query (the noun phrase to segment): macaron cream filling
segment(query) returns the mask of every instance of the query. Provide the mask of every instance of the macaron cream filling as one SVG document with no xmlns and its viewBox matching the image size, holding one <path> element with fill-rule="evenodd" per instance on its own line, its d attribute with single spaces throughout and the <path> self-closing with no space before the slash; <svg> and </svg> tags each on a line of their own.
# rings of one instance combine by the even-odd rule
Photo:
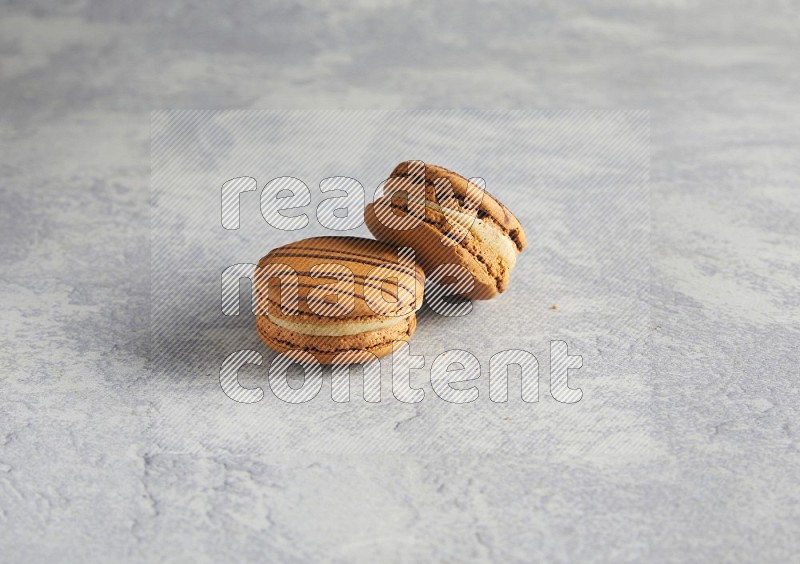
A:
<svg viewBox="0 0 800 564">
<path fill-rule="evenodd" d="M 408 319 L 414 312 L 408 315 L 400 317 L 382 319 L 373 321 L 359 322 L 342 322 L 326 324 L 314 324 L 297 322 L 274 316 L 268 315 L 269 320 L 276 325 L 284 329 L 305 335 L 314 336 L 336 337 L 343 336 L 355 335 L 368 332 L 386 329 L 402 323 Z"/>
<path fill-rule="evenodd" d="M 482 220 L 474 216 L 445 207 L 426 199 L 423 204 L 429 208 L 440 213 L 454 222 L 467 229 L 477 239 L 491 246 L 506 264 L 509 270 L 514 268 L 519 251 L 512 238 L 496 225 Z M 399 192 L 387 196 L 391 198 L 395 197 L 409 201 L 408 194 L 403 192 Z"/>
</svg>

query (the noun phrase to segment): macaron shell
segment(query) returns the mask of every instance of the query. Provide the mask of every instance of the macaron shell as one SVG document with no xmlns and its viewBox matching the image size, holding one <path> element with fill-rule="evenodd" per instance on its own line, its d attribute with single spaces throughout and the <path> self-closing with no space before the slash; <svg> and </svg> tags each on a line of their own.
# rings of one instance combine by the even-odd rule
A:
<svg viewBox="0 0 800 564">
<path fill-rule="evenodd" d="M 466 198 L 481 197 L 478 209 L 509 236 L 521 252 L 526 247 L 527 239 L 524 231 L 520 223 L 513 213 L 509 210 L 487 190 L 483 190 L 459 174 L 443 167 L 415 161 L 404 161 L 396 166 L 392 172 L 389 178 L 408 178 L 418 182 L 423 182 L 432 187 L 437 180 L 444 179 L 448 180 L 454 196 L 460 199 Z"/>
<path fill-rule="evenodd" d="M 259 261 L 256 276 L 256 298 L 259 308 L 268 308 L 270 315 L 311 323 L 323 324 L 390 317 L 405 316 L 422 306 L 424 287 L 424 272 L 418 264 L 400 263 L 397 247 L 373 240 L 353 237 L 317 237 L 294 242 L 271 251 Z M 281 284 L 274 283 L 276 275 L 288 274 L 295 283 L 288 289 L 294 291 L 297 300 L 293 302 L 286 298 L 292 294 L 284 290 Z"/>
</svg>

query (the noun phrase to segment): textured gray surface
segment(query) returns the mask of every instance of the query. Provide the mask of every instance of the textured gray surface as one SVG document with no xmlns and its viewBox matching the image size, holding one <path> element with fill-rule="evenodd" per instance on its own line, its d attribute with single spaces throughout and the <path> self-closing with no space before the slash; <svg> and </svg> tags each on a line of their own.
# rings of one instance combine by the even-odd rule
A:
<svg viewBox="0 0 800 564">
<path fill-rule="evenodd" d="M 317 4 L 303 8 L 223 2 L 202 8 L 188 2 L 123 3 L 84 1 L 51 8 L 46 2 L 4 2 L 0 22 L 0 89 L 2 318 L 0 436 L 0 559 L 8 561 L 164 559 L 379 560 L 526 560 L 797 561 L 800 515 L 798 485 L 798 301 L 800 92 L 800 12 L 793 2 L 607 2 L 451 6 L 422 3 Z M 272 429 L 247 429 L 256 438 L 248 447 L 226 444 L 209 426 L 208 437 L 185 444 L 188 420 L 204 421 L 194 401 L 210 383 L 202 379 L 171 382 L 172 397 L 163 398 L 147 367 L 149 298 L 149 111 L 155 108 L 223 108 L 591 107 L 651 110 L 652 140 L 652 246 L 651 327 L 647 342 L 653 371 L 625 396 L 631 413 L 601 403 L 568 445 L 538 440 L 536 449 L 447 452 L 302 452 L 275 457 L 257 438 Z M 426 419 L 418 417 L 399 431 L 426 434 Z M 617 424 L 617 442 L 597 443 L 592 430 L 612 435 Z M 554 421 L 537 416 L 533 423 L 545 430 Z M 232 402 L 216 391 L 220 409 Z M 583 409 L 593 400 L 587 387 Z"/>
<path fill-rule="evenodd" d="M 540 461 L 565 452 L 585 456 L 611 442 L 618 454 L 650 446 L 649 438 L 637 422 L 642 407 L 641 384 L 648 372 L 646 339 L 649 329 L 649 118 L 644 111 L 431 111 L 157 112 L 152 125 L 152 340 L 159 421 L 156 440 L 172 449 L 189 450 L 202 438 L 207 449 L 257 447 L 274 457 L 288 453 L 411 453 L 479 451 L 484 453 L 535 452 Z M 363 201 L 353 213 L 362 225 L 344 233 L 326 228 L 317 221 L 318 181 L 342 173 L 357 178 L 371 195 L 405 154 L 482 176 L 489 190 L 513 210 L 532 241 L 515 266 L 509 290 L 491 302 L 474 302 L 471 313 L 452 319 L 423 307 L 410 351 L 425 358 L 425 368 L 413 373 L 411 382 L 425 391 L 425 399 L 415 405 L 399 402 L 391 391 L 391 362 L 384 361 L 384 395 L 379 407 L 355 400 L 344 405 L 332 402 L 329 384 L 310 405 L 285 405 L 269 391 L 266 375 L 274 356 L 257 338 L 252 314 L 221 315 L 220 273 L 231 264 L 254 263 L 270 249 L 306 237 L 340 235 L 372 237 L 363 222 Z M 308 183 L 312 204 L 303 210 L 310 219 L 303 229 L 281 231 L 262 218 L 259 189 L 239 195 L 240 229 L 224 230 L 220 223 L 220 185 L 244 174 L 253 175 L 262 187 L 274 178 L 291 176 Z M 430 369 L 436 356 L 454 348 L 470 352 L 484 367 L 477 400 L 471 405 L 447 405 L 431 389 Z M 513 377 L 509 402 L 501 406 L 489 401 L 489 361 L 494 354 L 510 349 L 530 351 L 540 363 L 541 404 L 522 403 L 518 378 Z M 240 349 L 257 351 L 264 356 L 262 369 L 243 369 L 242 382 L 268 390 L 261 406 L 243 406 L 220 400 L 219 371 L 223 358 Z M 585 368 L 571 376 L 573 387 L 589 386 L 592 400 L 566 407 L 548 396 L 559 394 L 548 389 L 550 340 L 565 340 L 573 354 L 585 354 Z M 176 396 L 192 403 L 191 411 L 171 410 Z M 606 425 L 596 425 L 601 412 L 610 419 Z"/>
</svg>

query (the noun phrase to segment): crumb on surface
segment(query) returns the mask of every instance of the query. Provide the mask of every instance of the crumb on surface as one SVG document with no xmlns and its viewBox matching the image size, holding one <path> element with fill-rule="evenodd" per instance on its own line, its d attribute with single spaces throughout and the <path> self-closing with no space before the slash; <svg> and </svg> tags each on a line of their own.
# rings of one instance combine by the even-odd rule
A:
<svg viewBox="0 0 800 564">
<path fill-rule="evenodd" d="M 558 310 L 558 306 L 555 304 L 554 304 L 549 308 L 552 310 Z"/>
</svg>

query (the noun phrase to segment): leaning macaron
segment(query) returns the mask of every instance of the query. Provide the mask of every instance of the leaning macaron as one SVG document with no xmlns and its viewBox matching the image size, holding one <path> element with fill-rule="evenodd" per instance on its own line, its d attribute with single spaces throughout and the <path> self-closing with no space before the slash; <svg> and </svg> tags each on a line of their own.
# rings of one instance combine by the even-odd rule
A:
<svg viewBox="0 0 800 564">
<path fill-rule="evenodd" d="M 442 265 L 459 265 L 471 274 L 472 283 L 461 292 L 465 297 L 475 299 L 491 299 L 506 289 L 518 255 L 526 247 L 526 236 L 517 218 L 499 201 L 479 186 L 456 173 L 442 167 L 426 164 L 419 161 L 406 161 L 398 165 L 384 184 L 384 194 L 365 208 L 365 220 L 370 231 L 379 240 L 414 249 L 418 260 L 429 277 Z"/>
<path fill-rule="evenodd" d="M 416 311 L 423 305 L 424 273 L 414 262 L 414 258 L 401 254 L 395 246 L 368 239 L 349 237 L 317 237 L 294 242 L 271 251 L 259 261 L 255 276 L 257 310 L 256 323 L 259 335 L 266 344 L 278 352 L 301 350 L 311 353 L 323 364 L 358 362 L 392 353 L 394 343 L 409 340 L 416 327 Z"/>
</svg>

